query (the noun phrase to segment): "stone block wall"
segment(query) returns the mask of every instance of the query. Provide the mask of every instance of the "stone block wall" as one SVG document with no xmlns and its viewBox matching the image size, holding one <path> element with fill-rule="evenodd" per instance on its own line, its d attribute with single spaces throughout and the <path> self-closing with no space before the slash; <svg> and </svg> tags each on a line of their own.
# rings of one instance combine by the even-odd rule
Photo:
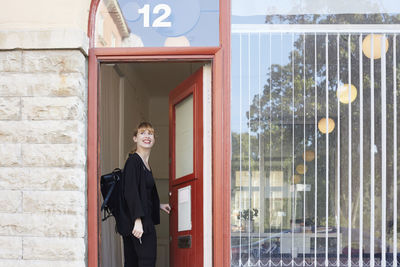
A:
<svg viewBox="0 0 400 267">
<path fill-rule="evenodd" d="M 70 266 L 86 266 L 87 230 L 86 180 L 87 108 L 87 59 L 82 49 L 42 50 L 17 49 L 0 51 L 0 266 L 55 266 L 59 267 Z"/>
</svg>

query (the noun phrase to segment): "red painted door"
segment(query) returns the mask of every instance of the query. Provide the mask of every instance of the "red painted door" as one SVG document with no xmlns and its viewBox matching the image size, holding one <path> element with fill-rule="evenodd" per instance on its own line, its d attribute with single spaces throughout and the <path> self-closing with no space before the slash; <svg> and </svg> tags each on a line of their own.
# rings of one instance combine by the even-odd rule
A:
<svg viewBox="0 0 400 267">
<path fill-rule="evenodd" d="M 169 154 L 170 158 L 169 175 L 170 201 L 172 209 L 170 217 L 170 267 L 203 266 L 203 92 L 203 69 L 201 68 L 182 83 L 169 94 L 169 137 L 170 141 Z"/>
</svg>

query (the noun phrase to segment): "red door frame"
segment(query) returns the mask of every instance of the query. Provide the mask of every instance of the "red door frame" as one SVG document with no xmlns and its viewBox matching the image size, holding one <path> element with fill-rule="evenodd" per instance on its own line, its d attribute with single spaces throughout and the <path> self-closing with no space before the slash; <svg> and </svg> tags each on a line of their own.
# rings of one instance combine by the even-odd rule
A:
<svg viewBox="0 0 400 267">
<path fill-rule="evenodd" d="M 100 0 L 92 0 L 90 5 L 88 31 L 89 41 L 88 100 L 88 127 L 87 170 L 88 236 L 88 267 L 95 267 L 99 265 L 100 218 L 99 201 L 99 148 L 100 142 L 99 137 L 98 104 L 98 85 L 99 63 L 104 62 L 162 61 L 177 60 L 189 61 L 194 60 L 212 60 L 212 186 L 213 190 L 212 194 L 213 254 L 213 266 L 230 267 L 230 0 L 219 0 L 220 6 L 220 47 L 152 48 L 94 48 L 95 36 L 95 17 L 98 5 Z"/>
</svg>

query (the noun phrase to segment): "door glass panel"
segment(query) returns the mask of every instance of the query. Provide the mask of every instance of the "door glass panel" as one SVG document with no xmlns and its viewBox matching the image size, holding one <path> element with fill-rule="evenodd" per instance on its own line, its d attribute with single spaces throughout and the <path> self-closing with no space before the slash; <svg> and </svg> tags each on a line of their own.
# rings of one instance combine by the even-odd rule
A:
<svg viewBox="0 0 400 267">
<path fill-rule="evenodd" d="M 176 179 L 180 178 L 186 175 L 193 173 L 193 95 L 190 95 L 182 101 L 175 106 L 175 175 Z"/>
</svg>

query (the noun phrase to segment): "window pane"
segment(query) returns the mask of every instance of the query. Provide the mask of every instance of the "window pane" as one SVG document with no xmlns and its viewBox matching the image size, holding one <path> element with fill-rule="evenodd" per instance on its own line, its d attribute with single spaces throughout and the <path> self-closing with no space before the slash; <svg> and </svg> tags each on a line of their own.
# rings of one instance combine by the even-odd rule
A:
<svg viewBox="0 0 400 267">
<path fill-rule="evenodd" d="M 397 143 L 399 138 L 398 113 L 399 84 L 398 71 L 400 61 L 395 49 L 399 46 L 399 38 L 395 35 L 345 33 L 336 34 L 247 32 L 238 30 L 232 33 L 232 108 L 231 112 L 232 150 L 232 213 L 231 222 L 232 266 L 240 266 L 268 264 L 309 264 L 316 261 L 320 264 L 327 262 L 332 266 L 358 264 L 368 265 L 371 260 L 382 266 L 391 265 L 398 252 L 398 162 L 398 153 Z"/>
</svg>

